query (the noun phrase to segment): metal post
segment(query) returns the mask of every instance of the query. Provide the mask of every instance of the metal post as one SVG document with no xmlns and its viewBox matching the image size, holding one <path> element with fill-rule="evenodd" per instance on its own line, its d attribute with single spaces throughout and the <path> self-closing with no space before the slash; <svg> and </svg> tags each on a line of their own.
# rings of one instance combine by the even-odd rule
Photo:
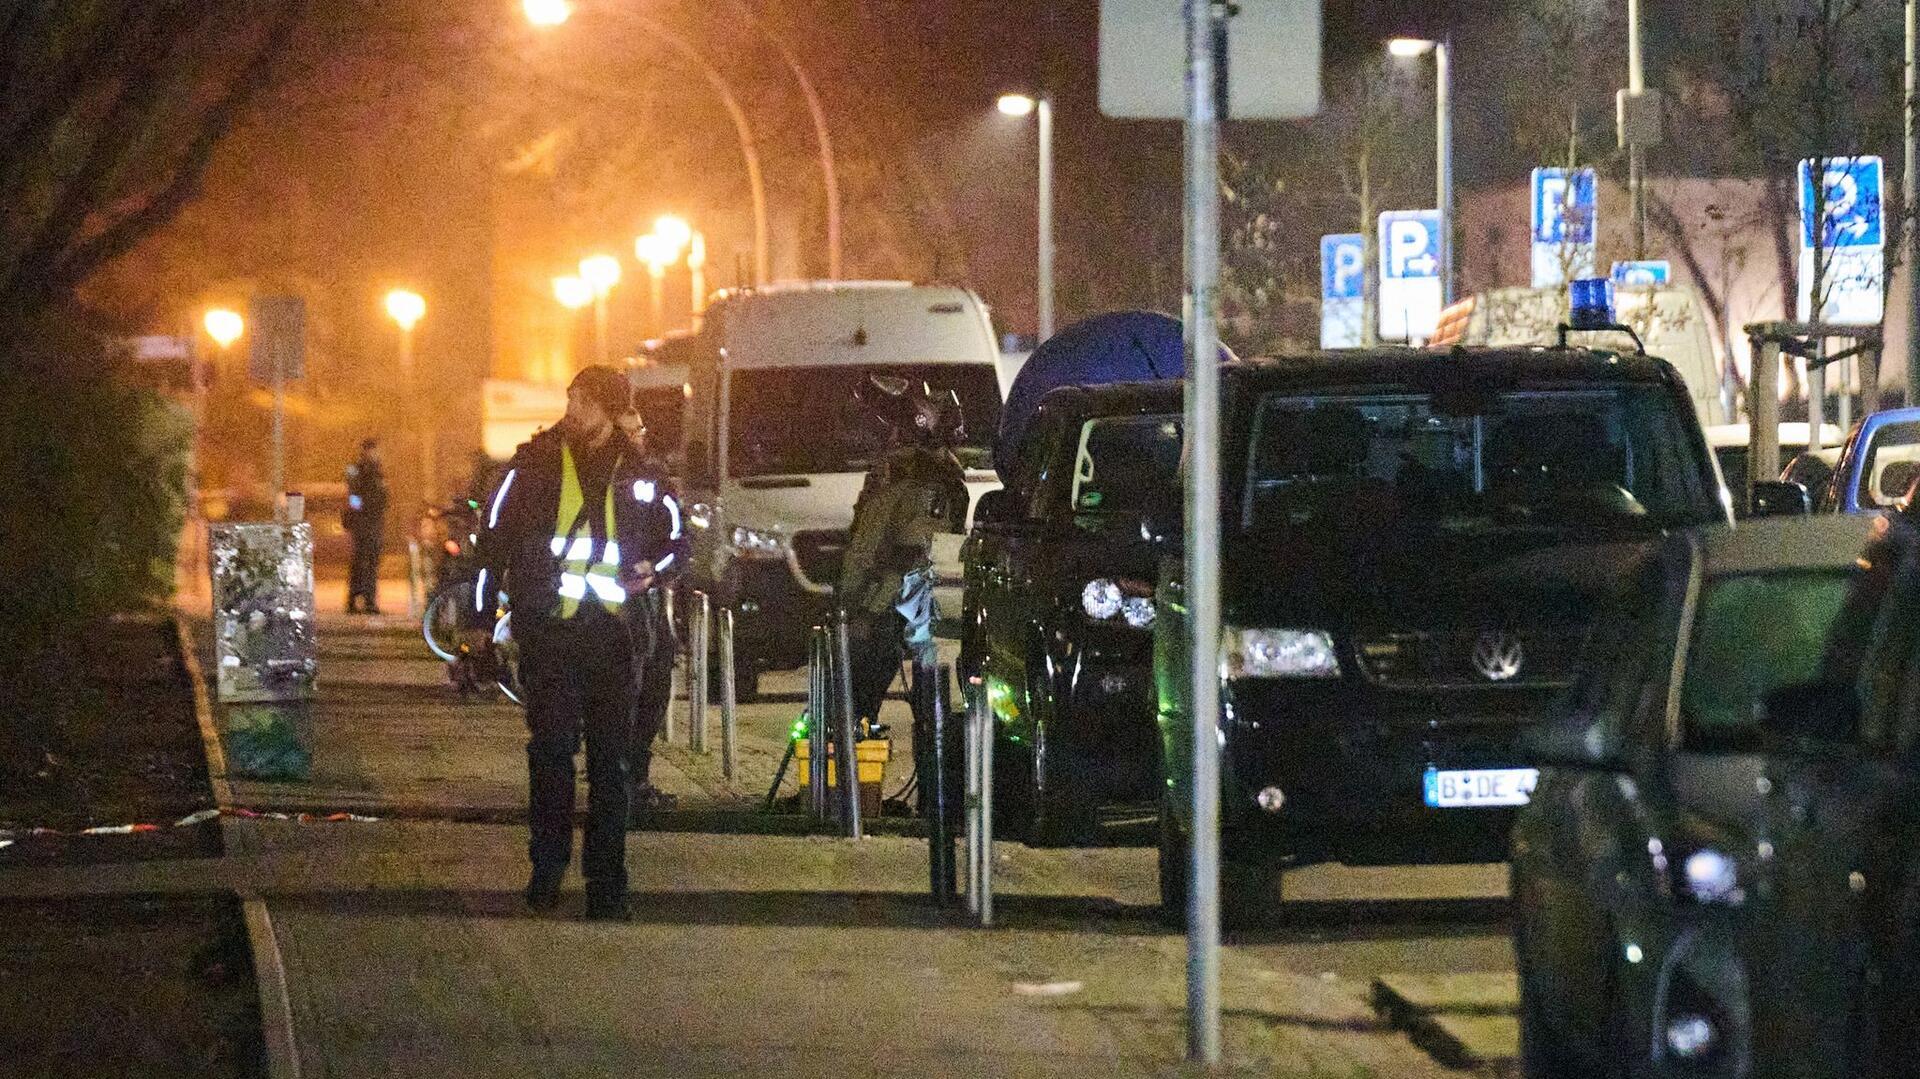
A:
<svg viewBox="0 0 1920 1079">
<path fill-rule="evenodd" d="M 1822 336 L 1813 342 L 1814 347 L 1807 363 L 1807 401 L 1809 429 L 1808 445 L 1809 451 L 1817 451 L 1822 448 L 1821 433 L 1826 414 L 1826 382 L 1827 366 L 1825 362 L 1826 341 Z M 1776 475 L 1768 479 L 1777 479 L 1778 464 L 1775 468 Z M 1820 317 L 1816 310 L 1815 317 Z"/>
<path fill-rule="evenodd" d="M 695 591 L 692 612 L 692 622 L 688 647 L 689 749 L 696 753 L 707 753 L 707 706 L 710 681 L 708 658 L 710 626 L 710 601 L 706 593 Z"/>
<path fill-rule="evenodd" d="M 1753 363 L 1748 396 L 1750 433 L 1748 486 L 1777 479 L 1780 468 L 1779 447 L 1778 368 L 1781 351 L 1778 339 L 1751 333 Z"/>
<path fill-rule="evenodd" d="M 734 611 L 724 606 L 720 611 L 718 624 L 719 632 L 718 646 L 720 667 L 721 692 L 720 707 L 721 712 L 722 776 L 730 782 L 734 778 L 737 748 L 736 686 L 734 660 Z"/>
<path fill-rule="evenodd" d="M 677 735 L 677 714 L 680 708 L 679 699 L 685 691 L 688 680 L 687 672 L 678 655 L 678 646 L 670 663 L 669 678 L 678 680 L 678 687 L 670 686 L 669 700 L 661 731 L 661 738 L 669 744 Z M 678 633 L 677 590 L 669 588 L 662 591 L 666 607 L 666 624 L 674 632 Z"/>
<path fill-rule="evenodd" d="M 985 723 L 982 718 L 986 702 L 984 686 L 969 683 L 966 694 L 966 713 L 963 732 L 964 778 L 964 800 L 967 880 L 966 897 L 969 913 L 977 917 L 980 913 L 981 875 L 982 868 L 980 815 L 982 808 L 979 746 Z"/>
<path fill-rule="evenodd" d="M 1909 405 L 1920 403 L 1920 265 L 1916 264 L 1920 249 L 1915 237 L 1916 215 L 1920 213 L 1920 138 L 1916 131 L 1916 93 L 1920 93 L 1920 76 L 1917 72 L 1917 43 L 1920 39 L 1920 0 L 1905 0 L 1904 107 L 1904 146 L 1902 187 L 1903 285 L 1900 298 L 1906 318 L 1906 367 Z"/>
<path fill-rule="evenodd" d="M 275 521 L 285 522 L 286 518 L 283 495 L 286 489 L 285 444 L 285 387 L 283 350 L 277 347 L 273 349 L 274 363 L 272 387 L 273 401 L 271 436 L 271 486 L 270 497 L 275 508 Z"/>
<path fill-rule="evenodd" d="M 993 764 L 995 734 L 990 708 L 981 710 L 978 754 L 979 782 L 979 836 L 978 845 L 980 857 L 978 875 L 979 893 L 978 908 L 979 922 L 982 927 L 990 927 L 993 922 L 994 833 L 993 812 L 994 783 Z"/>
<path fill-rule="evenodd" d="M 949 906 L 955 897 L 955 864 L 947 776 L 947 703 L 948 667 L 917 664 L 915 671 L 932 743 L 931 752 L 918 755 L 931 766 L 922 804 L 929 807 L 929 874 L 931 893 L 937 906 Z"/>
<path fill-rule="evenodd" d="M 841 796 L 840 803 L 841 821 L 849 838 L 859 839 L 863 836 L 858 775 L 856 726 L 858 722 L 852 691 L 849 631 L 845 615 L 843 611 L 834 618 L 834 691 L 837 716 L 837 781 Z"/>
<path fill-rule="evenodd" d="M 817 820 L 827 820 L 830 811 L 827 790 L 829 739 L 827 723 L 832 709 L 829 703 L 830 671 L 830 651 L 828 630 L 822 626 L 812 627 L 809 670 L 808 705 L 809 775 L 810 814 Z"/>
<path fill-rule="evenodd" d="M 1436 198 L 1439 215 L 1442 306 L 1451 305 L 1455 291 L 1454 256 L 1454 207 L 1452 150 L 1450 44 L 1450 36 L 1437 42 L 1434 51 L 1436 70 Z"/>
<path fill-rule="evenodd" d="M 1051 101 L 1046 95 L 1040 95 L 1037 100 L 1036 112 L 1038 139 L 1038 199 L 1037 324 L 1038 339 L 1043 342 L 1053 336 L 1055 323 L 1054 308 L 1054 201 L 1052 115 Z"/>
<path fill-rule="evenodd" d="M 1633 256 L 1636 261 L 1647 259 L 1644 160 L 1644 150 L 1636 142 L 1628 145 L 1629 157 L 1629 191 L 1633 229 Z M 1636 101 L 1644 91 L 1644 69 L 1642 47 L 1641 0 L 1628 0 L 1628 93 Z"/>
<path fill-rule="evenodd" d="M 1220 9 L 1210 0 L 1185 0 L 1188 63 L 1185 174 L 1187 293 L 1185 319 L 1190 377 L 1186 420 L 1193 465 L 1188 486 L 1186 576 L 1192 630 L 1190 664 L 1193 746 L 1192 864 L 1189 869 L 1188 940 L 1188 1057 L 1209 1066 L 1220 1059 L 1218 851 L 1218 653 L 1220 637 L 1219 565 L 1219 362 L 1215 304 L 1219 272 L 1218 102 L 1216 98 L 1216 52 L 1223 29 Z M 990 755 L 982 798 L 991 811 Z M 1446 222 L 1443 216 L 1442 245 L 1446 250 Z M 990 907 L 990 894 L 983 897 L 983 907 Z"/>
</svg>

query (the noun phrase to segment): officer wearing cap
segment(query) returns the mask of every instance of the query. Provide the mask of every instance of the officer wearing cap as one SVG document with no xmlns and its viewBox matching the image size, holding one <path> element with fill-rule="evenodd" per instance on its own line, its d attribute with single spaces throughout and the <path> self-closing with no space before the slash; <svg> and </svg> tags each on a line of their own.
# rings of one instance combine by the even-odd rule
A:
<svg viewBox="0 0 1920 1079">
<path fill-rule="evenodd" d="M 880 707 L 906 653 L 919 662 L 931 663 L 934 658 L 932 544 L 935 533 L 962 531 L 969 504 L 964 472 L 952 448 L 961 431 L 960 405 L 950 392 L 937 395 L 923 383 L 874 376 L 862 394 L 890 430 L 890 451 L 870 468 L 856 505 L 837 598 L 847 617 L 854 654 L 850 675 L 857 714 L 870 724 L 877 723 Z"/>
<path fill-rule="evenodd" d="M 482 509 L 474 609 L 467 614 L 468 643 L 485 648 L 496 594 L 507 594 L 520 651 L 520 675 L 527 692 L 530 854 L 529 907 L 553 909 L 572 854 L 576 752 L 584 738 L 589 792 L 582 860 L 589 919 L 627 919 L 625 833 L 628 810 L 627 760 L 635 699 L 634 649 L 627 605 L 654 585 L 661 570 L 687 560 L 678 518 L 660 498 L 654 475 L 642 469 L 616 423 L 631 410 L 627 377 L 610 366 L 584 368 L 569 386 L 567 411 L 558 425 L 521 445 Z"/>
</svg>

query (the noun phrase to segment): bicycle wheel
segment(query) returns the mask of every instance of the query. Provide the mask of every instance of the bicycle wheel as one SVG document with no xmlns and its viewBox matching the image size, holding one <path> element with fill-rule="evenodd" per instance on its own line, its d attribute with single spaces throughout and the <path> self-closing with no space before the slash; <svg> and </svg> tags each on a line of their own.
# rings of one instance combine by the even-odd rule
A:
<svg viewBox="0 0 1920 1079">
<path fill-rule="evenodd" d="M 426 605 L 422 623 L 422 636 L 432 652 L 444 662 L 455 662 L 458 657 L 459 634 L 462 614 L 472 603 L 472 581 L 452 580 L 443 583 L 432 593 Z"/>
<path fill-rule="evenodd" d="M 496 683 L 501 692 L 515 704 L 524 705 L 523 694 L 518 673 L 518 646 L 511 634 L 511 611 L 507 611 L 496 623 L 493 632 Z"/>
</svg>

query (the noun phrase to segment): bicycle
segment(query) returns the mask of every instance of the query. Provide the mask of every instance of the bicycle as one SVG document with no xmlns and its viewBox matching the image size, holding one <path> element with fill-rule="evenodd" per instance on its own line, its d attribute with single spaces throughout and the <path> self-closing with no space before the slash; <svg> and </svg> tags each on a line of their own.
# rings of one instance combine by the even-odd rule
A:
<svg viewBox="0 0 1920 1079">
<path fill-rule="evenodd" d="M 524 703 L 519 679 L 517 644 L 511 635 L 511 611 L 496 596 L 491 648 L 478 655 L 460 639 L 464 614 L 474 602 L 473 580 L 455 577 L 437 586 L 426 604 L 422 622 L 422 635 L 431 651 L 448 665 L 448 675 L 463 699 L 496 689 L 516 704 Z"/>
</svg>

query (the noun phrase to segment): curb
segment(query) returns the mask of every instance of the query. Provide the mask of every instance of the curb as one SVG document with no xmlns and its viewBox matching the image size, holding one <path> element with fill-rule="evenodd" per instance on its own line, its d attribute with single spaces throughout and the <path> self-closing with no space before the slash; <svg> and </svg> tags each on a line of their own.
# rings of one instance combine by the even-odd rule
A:
<svg viewBox="0 0 1920 1079">
<path fill-rule="evenodd" d="M 294 1031 L 286 971 L 266 903 L 250 888 L 235 889 L 242 906 L 253 961 L 269 1079 L 301 1079 L 301 1064 Z M 228 762 L 214 721 L 207 684 L 190 629 L 177 610 L 173 615 L 184 668 L 191 687 L 196 718 L 200 731 L 212 789 L 218 806 L 232 806 L 234 797 L 228 777 Z M 224 813 L 220 819 L 223 837 L 232 837 L 234 830 Z"/>
</svg>

